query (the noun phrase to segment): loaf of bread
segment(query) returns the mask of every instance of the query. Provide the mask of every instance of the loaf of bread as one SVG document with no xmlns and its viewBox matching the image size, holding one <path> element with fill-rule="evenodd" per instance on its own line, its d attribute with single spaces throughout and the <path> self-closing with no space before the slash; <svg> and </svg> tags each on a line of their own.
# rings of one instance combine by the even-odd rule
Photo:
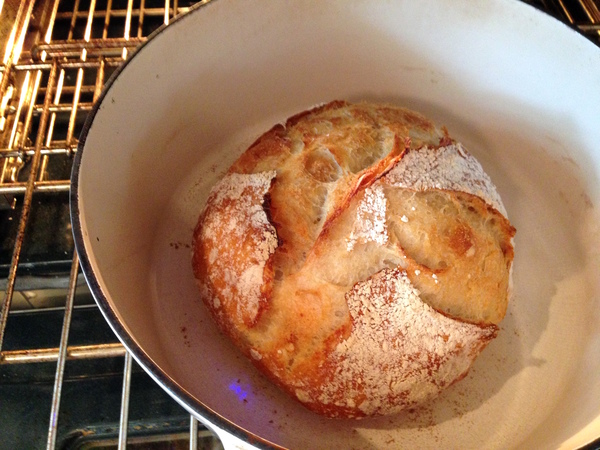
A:
<svg viewBox="0 0 600 450">
<path fill-rule="evenodd" d="M 514 232 L 496 189 L 477 161 L 443 129 L 416 112 L 389 105 L 335 101 L 294 116 L 263 134 L 247 149 L 212 190 L 193 235 L 193 268 L 202 298 L 221 330 L 274 382 L 312 411 L 331 417 L 358 417 L 391 414 L 431 399 L 448 386 L 464 377 L 477 356 L 497 334 L 499 323 L 505 315 L 510 292 Z"/>
</svg>

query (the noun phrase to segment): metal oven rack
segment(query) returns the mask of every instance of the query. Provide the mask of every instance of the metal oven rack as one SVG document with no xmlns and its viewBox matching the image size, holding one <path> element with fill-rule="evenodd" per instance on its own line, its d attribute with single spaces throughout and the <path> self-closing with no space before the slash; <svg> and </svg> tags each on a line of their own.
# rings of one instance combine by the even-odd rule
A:
<svg viewBox="0 0 600 450">
<path fill-rule="evenodd" d="M 109 76 L 151 32 L 177 15 L 186 13 L 194 2 L 173 0 L 23 0 L 0 0 L 0 172 L 0 448 L 170 448 L 221 448 L 220 441 L 162 392 L 136 364 L 105 324 L 79 272 L 78 258 L 73 246 L 68 213 L 68 195 L 70 170 L 82 125 Z M 600 0 L 534 0 L 527 2 L 576 27 L 589 38 L 600 44 Z"/>
<path fill-rule="evenodd" d="M 68 212 L 69 174 L 80 131 L 87 115 L 110 75 L 150 33 L 177 15 L 186 13 L 194 2 L 138 0 L 10 1 L 1 1 L 0 132 L 0 269 L 1 276 L 0 358 L 0 448 L 166 448 L 220 448 L 219 441 L 179 407 L 159 392 L 105 325 L 80 275 L 78 259 L 72 242 Z"/>
</svg>

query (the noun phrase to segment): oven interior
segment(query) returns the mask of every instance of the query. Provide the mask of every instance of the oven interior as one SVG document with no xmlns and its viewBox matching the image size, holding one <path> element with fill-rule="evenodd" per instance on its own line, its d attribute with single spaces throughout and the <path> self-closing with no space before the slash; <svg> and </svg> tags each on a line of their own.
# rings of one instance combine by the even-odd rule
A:
<svg viewBox="0 0 600 450">
<path fill-rule="evenodd" d="M 29 448 L 92 449 L 132 448 L 157 449 L 222 449 L 220 441 L 177 404 L 135 363 L 109 328 L 95 304 L 80 271 L 71 233 L 68 201 L 71 166 L 85 119 L 111 73 L 155 30 L 198 2 L 171 0 L 0 0 L 0 191 L 0 445 L 0 449 Z M 526 2 L 579 29 L 587 37 L 600 45 L 600 0 L 535 0 Z"/>
</svg>

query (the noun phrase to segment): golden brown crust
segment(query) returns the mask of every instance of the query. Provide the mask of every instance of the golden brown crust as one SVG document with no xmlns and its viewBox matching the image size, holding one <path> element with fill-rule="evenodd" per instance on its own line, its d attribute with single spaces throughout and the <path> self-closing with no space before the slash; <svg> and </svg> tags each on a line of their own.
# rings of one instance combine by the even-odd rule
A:
<svg viewBox="0 0 600 450">
<path fill-rule="evenodd" d="M 219 326 L 266 375 L 309 408 L 333 418 L 388 414 L 427 400 L 465 375 L 474 358 L 495 336 L 507 306 L 514 233 L 495 188 L 479 164 L 449 134 L 418 113 L 393 106 L 335 101 L 295 115 L 259 137 L 229 170 L 227 175 L 213 190 L 194 233 L 193 269 L 204 301 Z"/>
</svg>

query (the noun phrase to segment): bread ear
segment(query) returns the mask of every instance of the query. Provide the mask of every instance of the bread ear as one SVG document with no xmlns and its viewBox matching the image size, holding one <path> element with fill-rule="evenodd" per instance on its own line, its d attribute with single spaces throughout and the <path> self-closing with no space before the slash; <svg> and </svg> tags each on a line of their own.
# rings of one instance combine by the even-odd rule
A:
<svg viewBox="0 0 600 450">
<path fill-rule="evenodd" d="M 269 305 L 273 279 L 273 267 L 271 259 L 278 243 L 276 230 L 270 222 L 264 208 L 265 197 L 275 176 L 275 171 L 257 174 L 228 174 L 213 188 L 206 207 L 194 232 L 194 249 L 193 264 L 195 275 L 211 298 L 207 299 L 210 309 L 227 330 L 244 330 L 255 325 Z M 233 245 L 223 244 L 230 241 Z"/>
</svg>

